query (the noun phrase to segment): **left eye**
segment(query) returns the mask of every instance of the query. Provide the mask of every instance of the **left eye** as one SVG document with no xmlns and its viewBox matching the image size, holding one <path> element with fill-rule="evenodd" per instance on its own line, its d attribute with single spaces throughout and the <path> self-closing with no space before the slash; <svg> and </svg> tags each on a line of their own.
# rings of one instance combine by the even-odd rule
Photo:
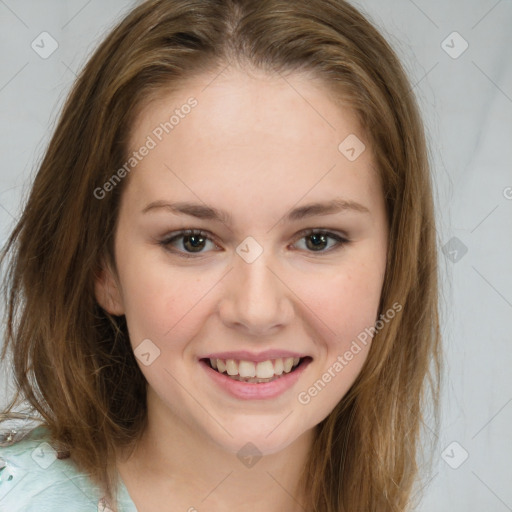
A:
<svg viewBox="0 0 512 512">
<path fill-rule="evenodd" d="M 307 240 L 311 241 L 311 244 L 306 243 L 307 248 L 311 247 L 314 249 L 309 252 L 322 252 L 320 253 L 330 252 L 331 248 L 327 250 L 322 250 L 325 249 L 324 245 L 328 243 L 328 239 L 331 239 L 335 241 L 334 245 L 334 249 L 340 248 L 349 242 L 348 239 L 338 234 L 323 230 L 317 229 L 319 230 L 314 229 L 312 230 L 308 230 L 300 233 L 301 236 L 299 240 L 303 238 Z"/>
<path fill-rule="evenodd" d="M 190 254 L 197 254 L 203 252 L 206 243 L 209 242 L 216 246 L 212 239 L 208 233 L 200 230 L 189 229 L 175 233 L 158 243 L 172 252 L 176 252 L 185 257 L 194 257 Z M 312 249 L 307 252 L 315 252 L 324 253 L 329 252 L 332 247 L 325 251 L 325 246 L 328 245 L 328 239 L 333 239 L 335 248 L 339 248 L 349 242 L 346 238 L 338 234 L 323 230 L 313 230 L 311 229 L 300 233 L 299 240 L 306 239 L 312 243 L 306 243 L 307 249 Z M 175 249 L 178 240 L 182 240 L 181 247 L 185 250 Z"/>
</svg>

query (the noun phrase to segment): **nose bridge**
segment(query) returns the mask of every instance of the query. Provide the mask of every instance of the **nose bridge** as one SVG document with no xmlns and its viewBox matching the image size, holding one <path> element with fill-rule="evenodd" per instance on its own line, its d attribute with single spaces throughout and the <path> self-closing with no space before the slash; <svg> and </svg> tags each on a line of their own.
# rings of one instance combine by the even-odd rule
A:
<svg viewBox="0 0 512 512">
<path fill-rule="evenodd" d="M 263 250 L 254 258 L 257 248 L 249 241 L 248 245 L 240 244 L 234 259 L 233 267 L 221 310 L 222 319 L 227 323 L 241 325 L 256 333 L 263 333 L 277 326 L 281 326 L 289 322 L 292 312 L 292 307 L 287 293 L 287 289 L 278 277 L 275 268 L 277 266 L 271 250 Z M 246 252 L 239 252 L 249 248 Z"/>
</svg>

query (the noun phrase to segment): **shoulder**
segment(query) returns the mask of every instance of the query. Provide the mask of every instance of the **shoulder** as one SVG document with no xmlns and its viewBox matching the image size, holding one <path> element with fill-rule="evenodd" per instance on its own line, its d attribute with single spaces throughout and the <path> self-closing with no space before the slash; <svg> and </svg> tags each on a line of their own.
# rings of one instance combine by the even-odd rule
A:
<svg viewBox="0 0 512 512">
<path fill-rule="evenodd" d="M 72 503 L 73 512 L 100 511 L 99 503 L 101 496 L 99 489 L 90 481 L 88 475 L 81 473 L 70 458 L 62 459 L 57 458 L 57 452 L 50 443 L 49 431 L 43 425 L 24 432 L 18 432 L 14 435 L 0 431 L 0 511 L 17 512 L 55 512 L 69 510 Z"/>
</svg>

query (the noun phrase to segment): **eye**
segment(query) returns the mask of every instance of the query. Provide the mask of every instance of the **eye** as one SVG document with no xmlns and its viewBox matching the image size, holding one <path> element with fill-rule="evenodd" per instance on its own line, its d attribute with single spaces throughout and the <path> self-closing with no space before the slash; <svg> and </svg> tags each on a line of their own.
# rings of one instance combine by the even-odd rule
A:
<svg viewBox="0 0 512 512">
<path fill-rule="evenodd" d="M 308 252 L 321 252 L 323 253 L 340 248 L 344 245 L 349 243 L 349 240 L 339 234 L 324 230 L 318 229 L 309 229 L 300 233 L 300 240 L 305 239 Z M 331 239 L 335 241 L 334 245 L 334 249 L 332 249 L 332 244 L 330 249 L 324 250 L 326 245 L 328 245 L 328 239 Z M 311 243 L 307 244 L 309 240 Z"/>
<path fill-rule="evenodd" d="M 174 233 L 158 243 L 166 249 L 185 257 L 194 257 L 193 254 L 201 254 L 207 243 L 211 243 L 214 247 L 218 247 L 213 240 L 209 233 L 201 230 L 189 229 Z M 306 239 L 306 252 L 326 253 L 341 247 L 349 243 L 349 240 L 339 234 L 320 229 L 309 229 L 299 233 L 299 240 Z M 324 250 L 329 244 L 329 238 L 335 242 L 328 250 Z"/>
<path fill-rule="evenodd" d="M 177 252 L 186 257 L 194 257 L 188 255 L 187 251 L 191 253 L 201 253 L 207 241 L 211 242 L 215 246 L 216 246 L 207 232 L 200 230 L 188 229 L 176 233 L 169 237 L 159 242 L 163 247 L 173 252 Z M 174 245 L 178 245 L 186 251 L 182 252 L 179 248 L 178 250 L 173 249 Z M 182 242 L 178 244 L 176 242 L 181 239 Z"/>
</svg>

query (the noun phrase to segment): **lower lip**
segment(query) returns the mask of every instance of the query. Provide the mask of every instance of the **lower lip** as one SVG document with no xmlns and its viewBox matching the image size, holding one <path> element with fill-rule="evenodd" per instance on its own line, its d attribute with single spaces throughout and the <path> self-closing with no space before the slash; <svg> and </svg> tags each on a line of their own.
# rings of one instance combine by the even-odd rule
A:
<svg viewBox="0 0 512 512">
<path fill-rule="evenodd" d="M 200 360 L 200 365 L 204 368 L 211 379 L 227 393 L 236 398 L 244 400 L 267 399 L 276 397 L 288 390 L 294 385 L 311 361 L 309 358 L 302 361 L 295 370 L 273 381 L 264 383 L 247 383 L 235 380 L 211 368 L 204 360 Z"/>
</svg>

